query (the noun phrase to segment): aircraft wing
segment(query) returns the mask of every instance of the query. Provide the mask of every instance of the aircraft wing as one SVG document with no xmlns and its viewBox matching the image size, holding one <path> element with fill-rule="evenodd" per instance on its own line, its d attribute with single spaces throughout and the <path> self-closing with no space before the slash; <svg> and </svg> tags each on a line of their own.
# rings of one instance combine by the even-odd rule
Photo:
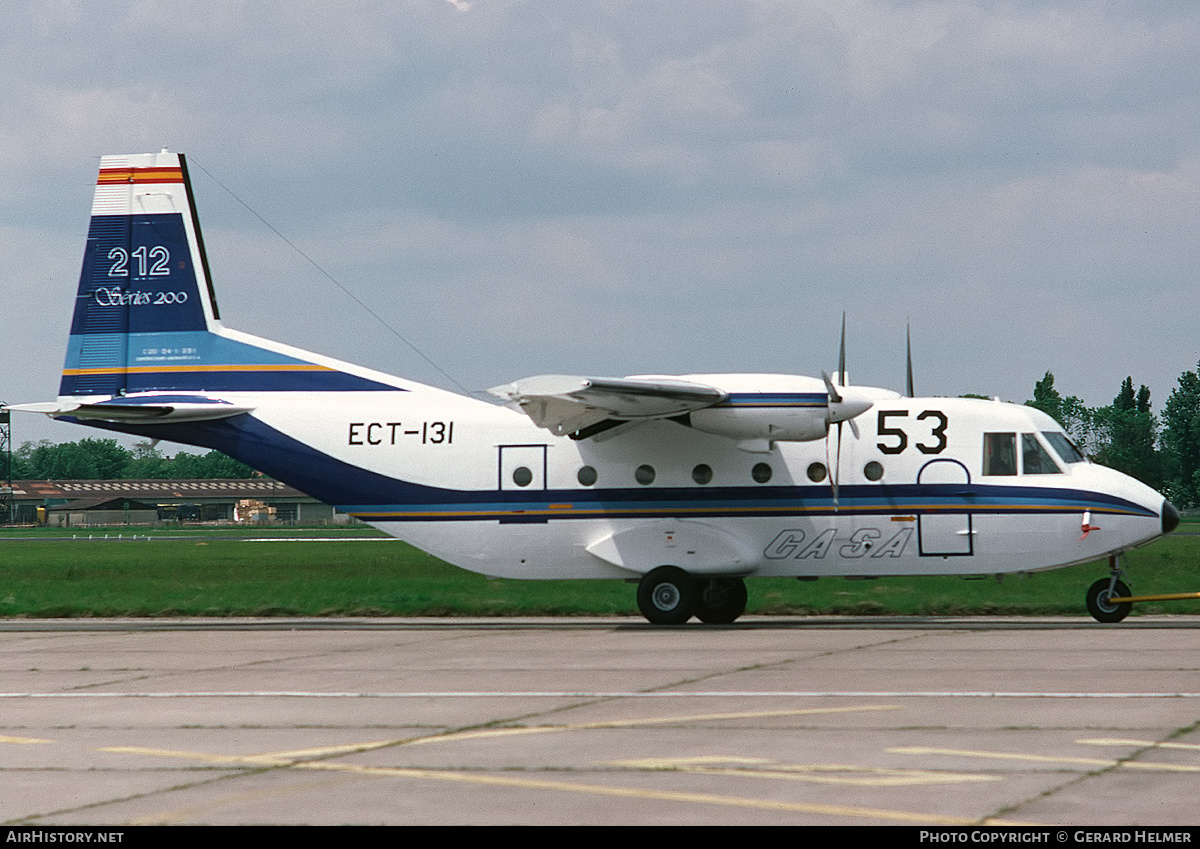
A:
<svg viewBox="0 0 1200 849">
<path fill-rule="evenodd" d="M 534 423 L 558 435 L 573 433 L 607 420 L 633 420 L 671 417 L 714 405 L 727 399 L 727 393 L 713 386 L 680 380 L 662 379 L 599 378 L 563 375 L 540 375 L 490 389 L 489 393 L 506 400 L 526 413 Z"/>
</svg>

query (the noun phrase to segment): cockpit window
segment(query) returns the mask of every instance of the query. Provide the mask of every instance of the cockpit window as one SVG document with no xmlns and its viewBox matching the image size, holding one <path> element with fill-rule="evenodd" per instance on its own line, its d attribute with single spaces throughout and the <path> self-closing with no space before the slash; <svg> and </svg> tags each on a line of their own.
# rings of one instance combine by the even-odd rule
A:
<svg viewBox="0 0 1200 849">
<path fill-rule="evenodd" d="M 1064 433 L 1053 432 L 1042 432 L 1042 435 L 1063 461 L 1069 464 L 1081 462 L 1086 462 L 1086 458 Z"/>
<path fill-rule="evenodd" d="M 983 475 L 988 476 L 1017 475 L 1016 452 L 1016 433 L 985 433 L 983 448 Z"/>
<path fill-rule="evenodd" d="M 1034 434 L 1022 434 L 1022 459 L 1023 473 L 1028 475 L 1041 474 L 1062 474 L 1061 470 L 1051 458 L 1049 454 L 1041 445 Z"/>
</svg>

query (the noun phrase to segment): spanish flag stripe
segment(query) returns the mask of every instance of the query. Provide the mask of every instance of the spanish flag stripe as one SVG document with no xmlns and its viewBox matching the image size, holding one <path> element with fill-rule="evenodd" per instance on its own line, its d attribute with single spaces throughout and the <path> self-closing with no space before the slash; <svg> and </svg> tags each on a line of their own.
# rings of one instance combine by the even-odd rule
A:
<svg viewBox="0 0 1200 849">
<path fill-rule="evenodd" d="M 182 170 L 178 167 L 151 167 L 149 168 L 120 168 L 100 169 L 97 185 L 107 185 L 125 183 L 183 183 Z"/>
</svg>

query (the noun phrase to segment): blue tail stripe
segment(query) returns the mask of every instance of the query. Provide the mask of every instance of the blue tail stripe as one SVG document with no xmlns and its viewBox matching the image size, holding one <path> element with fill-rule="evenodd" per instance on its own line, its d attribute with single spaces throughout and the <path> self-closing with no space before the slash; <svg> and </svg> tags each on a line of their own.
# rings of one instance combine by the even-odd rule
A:
<svg viewBox="0 0 1200 849">
<path fill-rule="evenodd" d="M 143 215 L 93 216 L 89 232 L 71 334 L 200 330 L 208 329 L 182 213 L 159 213 Z"/>
<path fill-rule="evenodd" d="M 65 396 L 119 395 L 124 392 L 169 391 L 364 391 L 395 390 L 394 386 L 321 366 L 272 350 L 230 339 L 209 330 L 185 221 L 181 212 L 132 215 L 95 215 L 91 222 L 59 394 Z"/>
</svg>

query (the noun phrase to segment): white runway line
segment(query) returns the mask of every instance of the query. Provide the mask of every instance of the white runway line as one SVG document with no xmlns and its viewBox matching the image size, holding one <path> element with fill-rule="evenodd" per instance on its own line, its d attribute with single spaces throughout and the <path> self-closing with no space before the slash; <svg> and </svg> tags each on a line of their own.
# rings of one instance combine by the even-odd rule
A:
<svg viewBox="0 0 1200 849">
<path fill-rule="evenodd" d="M 1022 692 L 1000 691 L 709 691 L 634 692 L 614 691 L 440 691 L 383 692 L 261 691 L 183 691 L 169 692 L 0 692 L 0 699 L 43 698 L 370 698 L 390 699 L 417 698 L 873 698 L 1031 698 L 1054 699 L 1125 699 L 1200 698 L 1200 692 Z"/>
</svg>

